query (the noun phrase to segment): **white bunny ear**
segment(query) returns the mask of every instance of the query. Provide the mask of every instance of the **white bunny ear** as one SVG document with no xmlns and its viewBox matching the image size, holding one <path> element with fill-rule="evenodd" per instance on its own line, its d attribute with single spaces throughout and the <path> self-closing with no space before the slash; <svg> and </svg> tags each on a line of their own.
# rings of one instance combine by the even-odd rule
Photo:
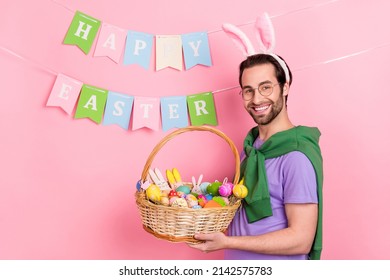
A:
<svg viewBox="0 0 390 280">
<path fill-rule="evenodd" d="M 268 54 L 273 53 L 275 46 L 275 34 L 273 26 L 270 18 L 267 13 L 262 13 L 264 14 L 257 18 L 255 25 L 256 33 L 256 37 L 259 43 L 261 51 L 264 53 Z"/>
<path fill-rule="evenodd" d="M 229 36 L 242 52 L 246 57 L 252 55 L 256 53 L 254 48 L 252 44 L 248 38 L 245 33 L 244 33 L 237 27 L 231 24 L 227 23 L 226 23 L 222 25 L 222 27 L 223 31 Z"/>
</svg>

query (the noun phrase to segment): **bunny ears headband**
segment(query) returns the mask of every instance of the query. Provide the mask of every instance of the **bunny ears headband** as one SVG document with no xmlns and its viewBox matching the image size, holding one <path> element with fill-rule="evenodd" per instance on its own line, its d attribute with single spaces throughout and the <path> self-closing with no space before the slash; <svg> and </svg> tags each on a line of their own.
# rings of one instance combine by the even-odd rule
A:
<svg viewBox="0 0 390 280">
<path fill-rule="evenodd" d="M 261 53 L 270 55 L 276 59 L 283 69 L 286 77 L 286 81 L 289 82 L 290 78 L 289 72 L 287 66 L 283 60 L 273 53 L 275 46 L 275 34 L 273 26 L 270 18 L 267 13 L 265 13 L 257 18 L 255 25 L 256 33 L 256 37 L 260 47 L 260 51 L 256 52 L 251 42 L 247 36 L 237 27 L 231 24 L 227 23 L 223 24 L 222 28 L 225 32 L 233 41 L 243 53 L 247 57 L 252 55 Z"/>
</svg>

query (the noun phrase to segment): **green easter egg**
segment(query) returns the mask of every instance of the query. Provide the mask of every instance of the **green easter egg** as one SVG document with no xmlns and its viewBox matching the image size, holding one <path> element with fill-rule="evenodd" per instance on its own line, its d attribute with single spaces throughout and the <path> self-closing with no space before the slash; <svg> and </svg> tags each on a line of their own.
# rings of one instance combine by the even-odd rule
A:
<svg viewBox="0 0 390 280">
<path fill-rule="evenodd" d="M 193 192 L 189 193 L 193 195 L 196 197 L 197 198 L 198 198 L 198 194 Z"/>
<path fill-rule="evenodd" d="M 220 196 L 216 196 L 212 198 L 214 199 L 213 200 L 217 202 L 219 204 L 224 207 L 225 205 L 226 207 L 226 203 L 224 199 Z"/>
<path fill-rule="evenodd" d="M 214 182 L 210 184 L 207 188 L 207 193 L 212 195 L 215 196 L 219 195 L 219 191 L 218 193 L 219 188 L 222 184 L 223 183 L 216 181 L 218 182 Z"/>
</svg>

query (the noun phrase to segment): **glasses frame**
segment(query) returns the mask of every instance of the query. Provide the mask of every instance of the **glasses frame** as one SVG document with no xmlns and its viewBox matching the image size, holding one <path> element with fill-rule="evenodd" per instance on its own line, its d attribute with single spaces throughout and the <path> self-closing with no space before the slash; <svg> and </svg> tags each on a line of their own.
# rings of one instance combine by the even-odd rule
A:
<svg viewBox="0 0 390 280">
<path fill-rule="evenodd" d="M 270 96 L 273 92 L 275 86 L 278 85 L 279 85 L 280 87 L 281 83 L 278 83 L 272 84 L 272 82 L 263 82 L 258 85 L 257 90 L 260 94 L 261 95 L 265 97 Z M 261 86 L 265 86 L 263 85 L 268 85 L 272 86 L 271 92 L 268 94 L 263 94 L 263 93 L 260 89 Z M 254 92 L 251 98 L 247 99 L 244 97 L 243 90 L 245 89 L 241 89 L 239 93 L 240 96 L 241 94 L 242 99 L 246 101 L 249 101 L 253 99 L 256 93 L 256 88 L 250 88 L 254 90 Z"/>
</svg>

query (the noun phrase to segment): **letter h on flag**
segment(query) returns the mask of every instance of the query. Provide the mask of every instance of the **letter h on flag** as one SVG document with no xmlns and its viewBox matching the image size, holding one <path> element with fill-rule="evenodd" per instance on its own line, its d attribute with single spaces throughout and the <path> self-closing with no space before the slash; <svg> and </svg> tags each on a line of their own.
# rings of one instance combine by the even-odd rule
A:
<svg viewBox="0 0 390 280">
<path fill-rule="evenodd" d="M 95 38 L 99 30 L 101 23 L 100 21 L 92 17 L 82 13 L 77 10 L 69 28 L 63 43 L 65 44 L 76 45 L 86 54 L 88 54 L 93 44 Z"/>
</svg>

